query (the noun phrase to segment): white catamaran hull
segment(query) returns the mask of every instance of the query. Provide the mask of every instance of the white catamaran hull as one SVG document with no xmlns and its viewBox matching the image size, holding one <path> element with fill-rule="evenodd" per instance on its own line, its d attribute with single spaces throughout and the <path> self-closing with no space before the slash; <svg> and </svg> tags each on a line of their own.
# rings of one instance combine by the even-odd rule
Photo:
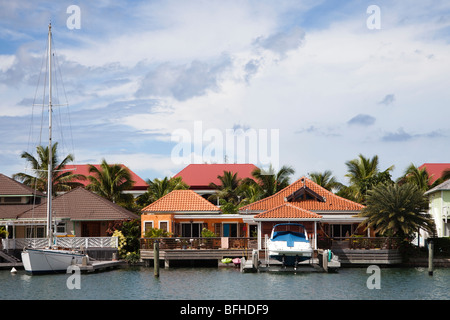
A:
<svg viewBox="0 0 450 320">
<path fill-rule="evenodd" d="M 71 251 L 64 250 L 46 249 L 27 249 L 22 252 L 22 260 L 25 271 L 34 274 L 45 273 L 66 272 L 68 267 L 73 264 L 81 264 L 83 257 L 88 257 L 82 254 Z"/>
</svg>

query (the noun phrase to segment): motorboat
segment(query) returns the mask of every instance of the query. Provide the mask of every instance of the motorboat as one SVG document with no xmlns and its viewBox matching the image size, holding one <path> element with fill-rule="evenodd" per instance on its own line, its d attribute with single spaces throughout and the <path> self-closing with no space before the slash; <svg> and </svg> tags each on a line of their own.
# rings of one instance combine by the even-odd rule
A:
<svg viewBox="0 0 450 320">
<path fill-rule="evenodd" d="M 306 228 L 302 224 L 294 223 L 282 223 L 274 226 L 272 229 L 271 235 L 267 242 L 267 246 L 269 258 L 279 261 L 285 266 L 292 266 L 296 267 L 300 262 L 310 259 L 312 256 L 313 250 L 307 234 Z"/>
</svg>

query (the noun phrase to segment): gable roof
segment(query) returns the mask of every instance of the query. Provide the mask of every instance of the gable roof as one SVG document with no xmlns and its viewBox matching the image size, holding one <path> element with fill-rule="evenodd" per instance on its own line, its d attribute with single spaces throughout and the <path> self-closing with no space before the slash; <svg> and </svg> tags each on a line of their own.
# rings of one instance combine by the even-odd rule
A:
<svg viewBox="0 0 450 320">
<path fill-rule="evenodd" d="M 343 211 L 359 211 L 365 207 L 360 204 L 338 196 L 315 183 L 311 180 L 305 177 L 301 178 L 272 196 L 265 198 L 240 208 L 240 212 L 250 211 L 257 212 L 269 210 L 279 206 L 287 202 L 288 199 L 292 199 L 290 203 L 294 204 L 298 207 L 311 211 L 321 212 L 332 211 L 330 212 Z M 301 199 L 295 199 L 295 194 L 303 187 L 307 188 L 326 201 L 320 201 L 315 197 L 307 197 L 305 200 Z"/>
<path fill-rule="evenodd" d="M 141 178 L 135 173 L 123 164 L 118 164 L 122 167 L 126 168 L 130 171 L 131 177 L 134 182 L 134 184 L 132 188 L 132 190 L 147 190 L 148 186 L 148 184 Z M 67 165 L 66 164 L 65 169 L 71 170 L 73 174 L 81 174 L 87 176 L 92 175 L 89 171 L 89 164 L 78 164 L 76 165 Z M 74 180 L 86 186 L 91 182 L 89 180 Z M 96 164 L 92 166 L 94 166 L 98 169 L 102 169 L 100 164 Z"/>
<path fill-rule="evenodd" d="M 220 209 L 207 200 L 202 197 L 195 192 L 191 190 L 173 190 L 173 191 L 164 196 L 146 207 L 142 211 L 143 213 L 160 212 L 186 212 L 190 211 L 195 212 L 208 212 L 219 213 Z"/>
<path fill-rule="evenodd" d="M 19 182 L 0 173 L 0 196 L 32 196 L 35 194 L 38 196 L 45 196 L 42 192 L 38 191 L 36 191 L 33 189 Z"/>
<path fill-rule="evenodd" d="M 183 181 L 193 189 L 210 189 L 210 183 L 220 184 L 220 180 L 216 177 L 224 175 L 224 171 L 229 171 L 233 173 L 237 173 L 238 179 L 252 178 L 253 180 L 252 171 L 258 168 L 252 164 L 190 164 L 173 177 L 182 177 Z"/>
<path fill-rule="evenodd" d="M 421 169 L 426 168 L 427 171 L 430 177 L 430 185 L 434 183 L 435 181 L 441 177 L 443 172 L 450 169 L 450 163 L 425 163 L 418 167 L 420 168 L 417 169 Z"/>
<path fill-rule="evenodd" d="M 281 205 L 263 212 L 254 216 L 254 220 L 261 219 L 289 219 L 296 220 L 294 219 L 309 220 L 321 220 L 322 216 L 313 212 L 304 209 L 298 206 L 297 203 L 285 203 Z"/>
<path fill-rule="evenodd" d="M 55 197 L 52 202 L 53 218 L 70 218 L 70 220 L 93 220 L 97 221 L 101 220 L 105 221 L 118 220 L 129 220 L 138 219 L 139 216 L 100 196 L 82 187 L 80 187 Z M 39 219 L 46 218 L 47 207 L 45 202 L 21 214 L 16 218 L 20 219 Z"/>
</svg>

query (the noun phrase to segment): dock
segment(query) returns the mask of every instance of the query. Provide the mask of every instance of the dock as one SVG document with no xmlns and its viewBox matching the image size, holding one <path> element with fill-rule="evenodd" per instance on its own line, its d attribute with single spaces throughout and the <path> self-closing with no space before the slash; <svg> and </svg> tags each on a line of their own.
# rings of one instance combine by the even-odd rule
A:
<svg viewBox="0 0 450 320">
<path fill-rule="evenodd" d="M 338 256 L 330 254 L 329 250 L 317 250 L 315 256 L 308 260 L 298 263 L 297 267 L 292 267 L 285 266 L 279 261 L 272 259 L 261 259 L 259 250 L 253 250 L 251 259 L 247 260 L 242 257 L 240 268 L 241 272 L 335 272 L 341 265 Z"/>
<path fill-rule="evenodd" d="M 90 263 L 86 264 L 77 264 L 76 266 L 80 268 L 81 273 L 91 273 L 101 271 L 105 271 L 123 267 L 127 266 L 127 262 L 123 260 L 114 260 L 112 261 L 94 261 Z"/>
</svg>

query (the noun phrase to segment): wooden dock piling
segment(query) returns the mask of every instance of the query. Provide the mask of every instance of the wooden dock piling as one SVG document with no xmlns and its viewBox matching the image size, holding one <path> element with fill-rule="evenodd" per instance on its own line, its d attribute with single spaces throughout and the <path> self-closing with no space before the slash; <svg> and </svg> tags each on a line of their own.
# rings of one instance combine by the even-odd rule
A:
<svg viewBox="0 0 450 320">
<path fill-rule="evenodd" d="M 431 239 L 428 244 L 428 274 L 431 276 L 433 276 L 433 253 L 434 247 L 433 242 Z"/>
<path fill-rule="evenodd" d="M 154 243 L 154 275 L 155 277 L 159 277 L 159 242 L 157 239 Z"/>
</svg>

